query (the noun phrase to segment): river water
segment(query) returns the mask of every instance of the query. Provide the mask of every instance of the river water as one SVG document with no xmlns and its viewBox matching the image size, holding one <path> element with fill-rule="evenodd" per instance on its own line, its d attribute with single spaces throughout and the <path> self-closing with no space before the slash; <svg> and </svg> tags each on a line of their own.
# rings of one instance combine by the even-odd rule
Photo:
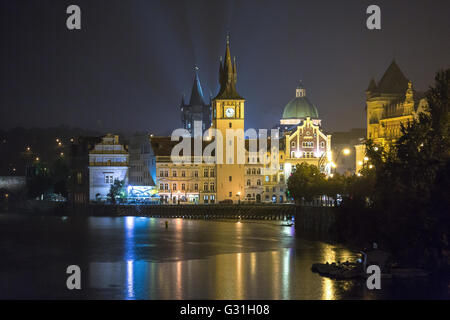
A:
<svg viewBox="0 0 450 320">
<path fill-rule="evenodd" d="M 397 281 L 382 279 L 382 290 L 371 291 L 367 289 L 364 282 L 331 280 L 311 272 L 311 265 L 318 262 L 355 260 L 357 255 L 343 246 L 307 240 L 292 227 L 281 226 L 279 222 L 259 222 L 213 221 L 132 217 L 56 217 L 7 214 L 0 216 L 0 298 L 82 299 L 367 299 L 448 298 L 448 291 L 445 285 L 433 284 L 428 281 Z M 68 290 L 66 286 L 66 270 L 68 265 L 78 265 L 81 269 L 81 290 Z"/>
</svg>

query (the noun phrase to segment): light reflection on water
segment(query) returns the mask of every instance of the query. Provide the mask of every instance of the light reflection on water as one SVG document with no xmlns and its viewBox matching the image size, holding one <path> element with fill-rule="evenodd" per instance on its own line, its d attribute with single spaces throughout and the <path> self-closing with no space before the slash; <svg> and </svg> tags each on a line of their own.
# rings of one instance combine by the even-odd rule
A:
<svg viewBox="0 0 450 320">
<path fill-rule="evenodd" d="M 334 246 L 318 242 L 307 242 L 297 247 L 294 228 L 270 224 L 196 221 L 191 221 L 179 219 L 169 220 L 169 228 L 165 229 L 164 220 L 151 218 L 124 217 L 124 258 L 113 262 L 92 262 L 88 265 L 90 270 L 89 287 L 114 294 L 114 298 L 137 299 L 296 299 L 302 298 L 314 299 L 336 299 L 335 281 L 313 274 L 310 270 L 312 262 L 336 261 L 337 254 Z M 172 253 L 169 257 L 158 259 L 152 256 L 146 257 L 145 248 L 158 248 L 158 242 Z M 101 228 L 111 227 L 111 232 L 119 232 L 114 219 L 102 221 Z M 340 249 L 339 256 L 342 260 L 351 258 L 355 255 L 344 249 Z M 200 255 L 191 258 L 185 258 L 180 254 L 184 249 Z M 209 253 L 204 247 L 211 247 L 213 252 Z M 220 247 L 222 252 L 216 252 L 215 246 Z M 92 224 L 99 228 L 98 220 Z M 232 253 L 226 243 L 231 244 Z M 145 242 L 157 242 L 155 245 Z M 209 232 L 206 227 L 214 229 Z"/>
<path fill-rule="evenodd" d="M 70 264 L 79 264 L 84 275 L 82 298 L 124 299 L 360 299 L 399 297 L 423 297 L 422 291 L 428 294 L 436 287 L 423 286 L 395 287 L 391 289 L 383 282 L 384 290 L 378 293 L 368 292 L 363 283 L 348 281 L 337 281 L 321 277 L 310 270 L 313 263 L 352 260 L 356 259 L 356 254 L 343 247 L 302 239 L 292 227 L 281 227 L 279 222 L 227 221 L 213 221 L 168 219 L 169 226 L 166 230 L 164 219 L 133 217 L 69 217 L 63 220 L 56 217 L 27 217 L 15 215 L 10 217 L 0 216 L 0 249 L 8 252 L 6 264 L 0 265 L 0 298 L 72 298 L 75 293 L 66 289 L 63 270 Z M 14 242 L 14 236 L 22 240 Z"/>
</svg>

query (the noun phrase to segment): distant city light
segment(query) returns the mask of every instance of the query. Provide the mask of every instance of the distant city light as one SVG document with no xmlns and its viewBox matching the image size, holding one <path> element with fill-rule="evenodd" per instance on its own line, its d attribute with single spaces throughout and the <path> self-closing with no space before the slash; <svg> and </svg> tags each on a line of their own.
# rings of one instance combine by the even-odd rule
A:
<svg viewBox="0 0 450 320">
<path fill-rule="evenodd" d="M 39 161 L 39 157 L 35 157 L 37 158 L 34 160 Z"/>
</svg>

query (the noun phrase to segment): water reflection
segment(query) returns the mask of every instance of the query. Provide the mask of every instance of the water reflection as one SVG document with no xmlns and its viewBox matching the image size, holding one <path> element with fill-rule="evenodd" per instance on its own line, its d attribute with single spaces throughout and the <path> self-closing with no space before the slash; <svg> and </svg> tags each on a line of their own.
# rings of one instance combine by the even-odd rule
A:
<svg viewBox="0 0 450 320">
<path fill-rule="evenodd" d="M 343 261 L 356 259 L 356 254 L 343 247 L 301 239 L 292 227 L 281 227 L 278 223 L 256 222 L 229 222 L 169 219 L 169 226 L 166 230 L 164 219 L 127 217 L 109 218 L 97 217 L 61 220 L 61 218 L 28 219 L 14 218 L 2 220 L 0 236 L 12 230 L 22 233 L 23 244 L 5 242 L 11 253 L 21 253 L 15 255 L 9 254 L 7 265 L 22 265 L 20 269 L 9 268 L 0 273 L 0 292 L 9 292 L 8 297 L 30 297 L 47 298 L 70 297 L 74 294 L 61 286 L 61 280 L 55 270 L 61 267 L 52 260 L 40 259 L 54 252 L 61 266 L 72 264 L 80 259 L 83 270 L 87 270 L 88 277 L 83 292 L 85 298 L 129 299 L 312 299 L 377 298 L 375 294 L 367 291 L 363 285 L 349 281 L 337 281 L 322 277 L 311 272 L 311 264 L 319 262 Z M 385 289 L 383 298 L 389 298 L 389 293 L 403 294 L 407 291 Z M 31 272 L 37 280 L 46 278 L 46 287 L 26 276 Z M 413 287 L 406 293 L 411 297 L 413 293 L 426 292 Z M 24 278 L 28 286 L 10 286 Z M 23 256 L 27 252 L 34 253 L 29 258 Z M 46 245 L 36 245 L 38 239 Z M 2 279 L 2 274 L 7 274 L 8 280 Z M 45 260 L 49 263 L 36 263 Z M 29 288 L 26 292 L 20 288 Z"/>
<path fill-rule="evenodd" d="M 117 298 L 138 299 L 287 299 L 309 298 L 335 299 L 335 281 L 311 273 L 310 267 L 313 262 L 335 261 L 337 257 L 350 258 L 352 253 L 344 249 L 337 252 L 334 246 L 313 242 L 296 247 L 294 228 L 281 227 L 277 225 L 236 223 L 203 222 L 178 219 L 170 220 L 168 230 L 164 225 L 164 221 L 151 218 L 124 217 L 124 258 L 114 262 L 91 262 L 90 267 L 90 286 L 101 291 L 114 291 Z M 96 220 L 94 225 L 120 233 L 114 220 L 105 220 L 100 226 Z M 166 248 L 166 258 L 160 259 L 152 251 L 160 254 Z M 187 252 L 194 253 L 194 257 L 190 258 L 183 255 Z M 281 243 L 288 247 L 280 247 Z"/>
</svg>

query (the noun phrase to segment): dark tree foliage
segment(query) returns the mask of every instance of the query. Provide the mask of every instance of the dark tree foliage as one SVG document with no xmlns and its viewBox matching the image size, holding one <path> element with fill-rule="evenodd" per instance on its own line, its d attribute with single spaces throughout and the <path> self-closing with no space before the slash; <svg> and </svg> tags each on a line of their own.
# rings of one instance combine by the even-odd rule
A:
<svg viewBox="0 0 450 320">
<path fill-rule="evenodd" d="M 118 198 L 119 199 L 123 199 L 126 197 L 125 182 L 124 180 L 118 180 L 116 179 L 112 185 L 111 184 L 110 190 L 107 196 L 110 198 L 112 203 L 115 204 Z"/>
<path fill-rule="evenodd" d="M 428 108 L 427 113 L 423 113 L 415 120 L 402 128 L 403 135 L 390 150 L 384 150 L 373 145 L 370 140 L 367 144 L 367 154 L 376 169 L 376 180 L 373 198 L 375 210 L 380 216 L 383 225 L 381 237 L 392 250 L 406 261 L 424 265 L 439 267 L 449 263 L 449 247 L 448 240 L 450 228 L 449 219 L 449 198 L 450 124 L 449 118 L 450 70 L 437 72 L 434 85 L 427 94 Z"/>
</svg>

